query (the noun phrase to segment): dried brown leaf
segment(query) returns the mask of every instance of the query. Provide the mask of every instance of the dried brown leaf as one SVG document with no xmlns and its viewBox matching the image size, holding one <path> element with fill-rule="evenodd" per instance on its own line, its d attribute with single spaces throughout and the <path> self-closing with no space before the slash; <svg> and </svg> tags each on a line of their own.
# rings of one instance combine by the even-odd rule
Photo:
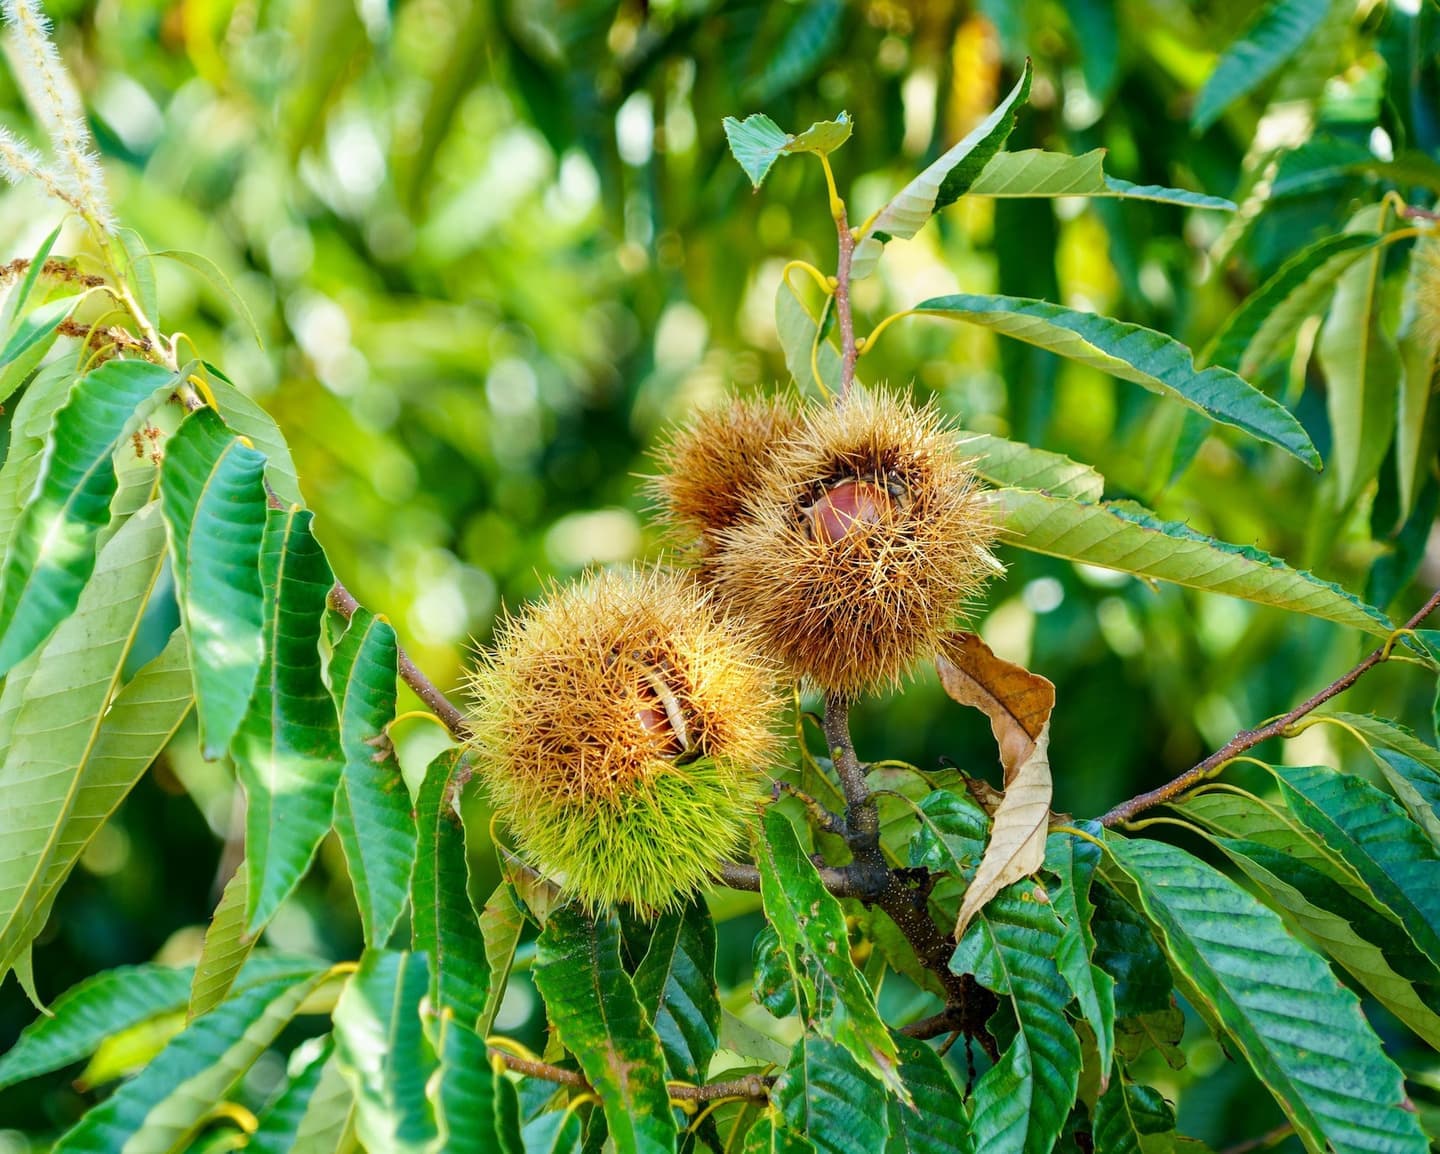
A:
<svg viewBox="0 0 1440 1154">
<path fill-rule="evenodd" d="M 1048 723 L 1055 704 L 1055 686 L 1045 678 L 996 656 L 977 634 L 958 632 L 948 636 L 936 661 L 943 688 L 956 701 L 982 710 L 988 717 L 999 749 L 1007 789 L 1030 753 Z"/>
</svg>

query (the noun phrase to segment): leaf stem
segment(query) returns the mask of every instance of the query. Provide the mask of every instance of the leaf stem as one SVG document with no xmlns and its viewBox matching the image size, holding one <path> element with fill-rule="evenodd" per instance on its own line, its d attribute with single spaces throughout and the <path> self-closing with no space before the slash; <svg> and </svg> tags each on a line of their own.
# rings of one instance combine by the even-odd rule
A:
<svg viewBox="0 0 1440 1154">
<path fill-rule="evenodd" d="M 1103 826 L 1112 827 L 1126 823 L 1137 814 L 1168 801 L 1201 782 L 1241 754 L 1273 737 L 1284 736 L 1297 721 L 1351 686 L 1372 668 L 1388 659 L 1394 636 L 1329 685 L 1290 711 L 1261 726 L 1238 733 L 1223 746 L 1193 767 L 1164 785 L 1116 805 L 1098 820 Z M 1440 605 L 1439 588 L 1396 634 L 1400 635 L 1413 630 Z"/>
<path fill-rule="evenodd" d="M 846 205 L 835 191 L 834 179 L 827 159 L 821 154 L 831 194 L 831 211 L 836 223 L 838 243 L 837 265 L 833 295 L 842 348 L 841 359 L 840 396 L 844 398 L 853 382 L 858 355 L 850 295 L 851 268 L 856 239 L 848 225 Z"/>
</svg>

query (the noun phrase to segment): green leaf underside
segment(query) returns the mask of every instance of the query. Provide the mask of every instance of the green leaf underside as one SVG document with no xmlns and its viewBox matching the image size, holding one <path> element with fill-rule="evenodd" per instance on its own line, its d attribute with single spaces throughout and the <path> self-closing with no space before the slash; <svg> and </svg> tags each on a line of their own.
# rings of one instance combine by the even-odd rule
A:
<svg viewBox="0 0 1440 1154">
<path fill-rule="evenodd" d="M 1386 779 L 1413 820 L 1422 827 L 1436 846 L 1440 848 L 1440 751 L 1397 723 L 1368 715 L 1338 712 L 1331 715 L 1371 743 L 1371 750 Z M 1387 757 L 1372 747 L 1379 744 L 1396 756 Z"/>
<path fill-rule="evenodd" d="M 887 1099 L 889 1138 L 885 1149 L 888 1154 L 970 1154 L 972 1148 L 964 1099 L 940 1056 L 926 1042 L 895 1035 L 901 1059 L 900 1075 L 914 1103 L 914 1109 L 907 1108 L 893 1096 Z"/>
<path fill-rule="evenodd" d="M 801 389 L 809 389 L 815 382 L 815 373 L 812 369 L 811 354 L 815 351 L 815 368 L 819 374 L 819 385 L 831 393 L 839 392 L 841 372 L 840 354 L 828 339 L 821 339 L 817 350 L 814 346 L 820 326 L 786 280 L 782 278 L 776 296 L 776 326 L 789 373 Z"/>
<path fill-rule="evenodd" d="M 1323 238 L 1290 258 L 1228 318 L 1201 356 L 1203 361 L 1235 370 L 1246 378 L 1253 375 L 1292 340 L 1301 321 L 1324 306 L 1338 277 L 1381 239 L 1379 233 L 1344 233 Z"/>
<path fill-rule="evenodd" d="M 43 450 L 57 411 L 63 405 L 75 378 L 74 367 L 62 358 L 41 367 L 14 407 L 11 421 L 9 445 L 0 468 L 0 549 L 7 550 L 24 506 L 33 492 L 44 456 Z"/>
<path fill-rule="evenodd" d="M 888 1117 L 885 1094 L 879 1082 L 857 1063 L 847 1049 L 830 1040 L 807 1033 L 795 1044 L 789 1063 L 772 1090 L 771 1100 L 784 1122 L 784 1128 L 794 1135 L 806 1137 L 817 1154 L 851 1154 L 855 1151 L 880 1151 L 886 1148 Z"/>
<path fill-rule="evenodd" d="M 69 316 L 79 302 L 78 296 L 44 303 L 26 315 L 0 352 L 0 402 L 5 401 L 37 367 L 58 337 L 57 326 Z"/>
<path fill-rule="evenodd" d="M 277 497 L 287 504 L 304 504 L 299 486 L 297 473 L 289 447 L 273 418 L 258 404 L 207 364 L 209 375 L 208 385 L 227 427 L 249 440 L 266 457 L 265 478 Z"/>
<path fill-rule="evenodd" d="M 48 436 L 34 495 L 23 510 L 9 543 L 0 580 L 0 675 L 34 651 L 74 607 L 96 564 L 95 544 L 98 533 L 110 518 L 110 502 L 118 486 L 111 454 L 139 408 L 159 390 L 174 381 L 172 372 L 147 362 L 110 361 L 76 381 Z"/>
<path fill-rule="evenodd" d="M 1395 801 L 1362 779 L 1317 766 L 1272 767 L 1290 809 L 1357 873 L 1381 902 L 1390 909 L 1421 950 L 1431 958 L 1440 959 L 1440 853 Z"/>
<path fill-rule="evenodd" d="M 677 1133 L 665 1081 L 665 1063 L 661 1045 L 620 962 L 620 931 L 614 917 L 590 918 L 573 904 L 554 909 L 539 940 L 533 977 L 561 1043 L 576 1057 L 589 1083 L 600 1097 L 609 1133 L 620 1154 L 642 1154 L 675 1149 Z"/>
<path fill-rule="evenodd" d="M 1045 197 L 1074 196 L 1148 200 L 1188 207 L 1232 211 L 1237 207 L 1227 199 L 1155 185 L 1140 185 L 1107 176 L 1102 169 L 1106 149 L 1098 149 L 1076 156 L 1036 149 L 1000 153 L 989 162 L 967 191 L 969 195 L 996 197 Z"/>
<path fill-rule="evenodd" d="M 1394 627 L 1386 616 L 1337 585 L 1291 567 L 1257 548 L 1226 543 L 1199 533 L 1180 523 L 1160 520 L 1152 512 L 1124 503 L 1089 504 L 1013 488 L 992 491 L 991 498 L 999 508 L 998 518 L 1010 543 L 1024 549 L 1236 597 L 1288 611 L 1304 613 L 1386 637 Z"/>
<path fill-rule="evenodd" d="M 1170 337 L 1151 329 L 1035 299 L 977 294 L 955 294 L 923 300 L 912 312 L 981 325 L 1177 400 L 1212 419 L 1240 429 L 1261 440 L 1277 445 L 1317 470 L 1321 460 L 1306 432 L 1289 410 L 1229 370 L 1216 366 L 1197 371 L 1190 349 Z"/>
<path fill-rule="evenodd" d="M 285 977 L 257 984 L 193 1023 L 173 1040 L 144 1070 L 84 1116 L 54 1147 L 56 1154 L 124 1149 L 129 1154 L 163 1154 L 182 1145 L 287 1025 L 303 1001 L 326 977 L 323 973 L 302 979 Z"/>
<path fill-rule="evenodd" d="M 698 1084 L 704 1081 L 717 1045 L 721 1008 L 715 980 L 716 928 L 704 901 L 695 897 L 681 909 L 663 912 L 654 926 L 649 948 L 634 973 L 636 995 L 655 1028 L 672 1079 Z"/>
<path fill-rule="evenodd" d="M 104 740 L 106 711 L 116 699 L 125 662 L 133 646 L 147 602 L 163 567 L 164 529 L 154 508 L 133 517 L 106 546 L 96 564 L 94 578 L 79 596 L 75 609 L 41 651 L 35 669 L 21 687 L 22 695 L 10 728 L 9 750 L 0 772 L 0 957 L 0 977 L 14 964 L 18 955 L 41 930 L 53 896 L 95 828 L 86 810 L 75 811 L 83 789 L 116 768 L 109 757 L 97 764 L 96 757 L 113 753 L 112 743 Z M 130 785 L 139 771 L 127 760 L 124 778 Z M 128 705 L 115 727 L 133 719 Z M 77 816 L 77 827 L 69 829 L 72 814 Z"/>
<path fill-rule="evenodd" d="M 242 863 L 225 887 L 206 931 L 200 957 L 195 969 L 188 1012 L 192 1018 L 208 1012 L 225 999 L 257 940 L 259 934 L 247 934 L 245 917 L 247 872 Z"/>
<path fill-rule="evenodd" d="M 1094 912 L 1089 896 L 1093 875 L 1102 854 L 1098 845 L 1071 835 L 1051 834 L 1047 840 L 1045 868 L 1058 875 L 1061 883 L 1050 898 L 1064 930 L 1055 959 L 1062 975 L 1074 993 L 1083 1016 L 1095 1033 L 1101 1069 L 1109 1070 L 1113 1051 L 1115 1015 L 1113 978 L 1092 963 L 1096 942 L 1090 925 Z"/>
<path fill-rule="evenodd" d="M 338 1001 L 333 1014 L 336 1057 L 341 1072 L 356 1098 L 356 1131 L 367 1149 L 391 1152 L 418 1152 L 428 1150 L 438 1134 L 433 1108 L 425 1094 L 426 1084 L 438 1063 L 423 1026 L 420 1007 L 430 988 L 426 955 L 367 948 Z"/>
<path fill-rule="evenodd" d="M 1107 838 L 1107 849 L 1137 887 L 1144 909 L 1165 936 L 1173 965 L 1181 970 L 1287 1114 L 1307 1148 L 1313 1151 L 1425 1151 L 1428 1147 L 1414 1115 L 1405 1111 L 1400 1072 L 1388 1058 L 1361 1012 L 1357 997 L 1338 982 L 1322 959 L 1287 935 L 1279 917 L 1218 872 L 1176 847 L 1146 840 Z"/>
<path fill-rule="evenodd" d="M 290 1154 L 335 1154 L 339 1151 L 352 1151 L 356 1149 L 355 1122 L 356 1111 L 355 1096 L 340 1068 L 337 1058 L 333 1052 L 322 1067 L 318 1084 L 312 1093 L 296 1132 Z"/>
<path fill-rule="evenodd" d="M 1025 880 L 1006 887 L 981 910 L 951 959 L 951 969 L 972 971 L 983 986 L 1012 1001 L 1018 1026 L 1014 1040 L 976 1084 L 971 1109 L 975 1149 L 991 1154 L 1042 1154 L 1052 1148 L 1076 1099 L 1082 1056 L 1080 1042 L 1063 1011 L 1073 994 L 1054 961 L 1062 941 L 1061 928 L 1051 907 L 1034 900 L 1035 883 Z"/>
<path fill-rule="evenodd" d="M 525 916 L 508 883 L 502 880 L 493 892 L 479 917 L 479 925 L 484 944 L 489 975 L 485 1001 L 477 1031 L 482 1036 L 488 1036 L 501 1003 L 525 921 Z"/>
<path fill-rule="evenodd" d="M 1406 967 L 1411 976 L 1397 972 L 1379 944 L 1397 936 L 1394 924 L 1348 896 L 1319 871 L 1274 848 L 1242 839 L 1214 838 L 1215 843 L 1259 887 L 1268 904 L 1276 906 L 1357 980 L 1370 994 L 1432 1046 L 1440 1048 L 1440 1016 L 1432 1007 L 1440 1003 L 1440 972 L 1416 951 Z M 1423 974 L 1423 987 L 1414 980 L 1416 970 Z"/>
<path fill-rule="evenodd" d="M 229 279 L 211 259 L 201 254 L 182 250 L 158 250 L 151 255 L 156 258 L 166 258 L 184 266 L 197 273 L 215 288 L 245 324 L 258 346 L 263 350 L 264 344 L 259 328 L 249 307 L 233 286 Z"/>
<path fill-rule="evenodd" d="M 247 927 L 253 932 L 263 926 L 298 883 L 332 821 L 336 788 L 343 766 L 335 704 L 322 681 L 319 645 L 327 595 L 334 581 L 330 567 L 311 531 L 312 513 L 292 507 L 268 512 L 260 563 L 262 581 L 264 656 L 250 706 L 231 745 L 239 778 L 246 790 Z"/>
<path fill-rule="evenodd" d="M 1332 5 L 1331 0 L 1272 0 L 1261 11 L 1251 26 L 1226 49 L 1198 96 L 1190 119 L 1197 132 L 1209 128 L 1229 105 L 1255 89 L 1278 68 L 1291 62 L 1322 21 Z"/>
<path fill-rule="evenodd" d="M 1028 57 L 1017 83 L 1000 105 L 965 136 L 901 189 L 871 221 L 855 247 L 851 265 L 851 279 L 862 279 L 872 273 L 888 240 L 894 238 L 908 239 L 916 235 L 931 217 L 966 193 L 985 167 L 1000 150 L 1013 129 L 1017 110 L 1028 98 L 1032 77 L 1032 69 Z"/>
<path fill-rule="evenodd" d="M 357 609 L 332 656 L 329 674 L 339 716 L 340 740 L 345 762 L 335 797 L 334 825 L 346 859 L 358 906 L 366 945 L 385 945 L 401 914 L 407 895 L 416 852 L 416 830 L 408 792 L 386 730 L 396 713 L 398 647 L 393 627 L 363 609 Z"/>
<path fill-rule="evenodd" d="M 853 125 L 844 112 L 834 121 L 816 123 L 799 135 L 787 134 L 764 113 L 755 113 L 740 121 L 733 117 L 724 117 L 723 126 L 731 152 L 751 181 L 753 188 L 759 189 L 772 166 L 781 155 L 800 152 L 828 153 L 840 147 L 849 138 Z"/>
<path fill-rule="evenodd" d="M 303 1068 L 291 1076 L 259 1117 L 257 1127 L 244 1148 L 248 1154 L 290 1154 L 298 1139 L 299 1132 L 333 1055 L 333 1039 L 327 1037 L 319 1050 Z"/>
<path fill-rule="evenodd" d="M 0 311 L 0 332 L 4 333 L 7 340 L 13 335 L 25 310 L 30 304 L 34 288 L 39 282 L 43 266 L 59 237 L 64 226 L 63 222 L 47 235 L 30 261 L 23 276 L 13 290 L 6 297 Z"/>
<path fill-rule="evenodd" d="M 1062 455 L 992 435 L 965 431 L 959 434 L 957 443 L 963 455 L 975 455 L 970 465 L 980 477 L 994 486 L 1041 490 L 1056 496 L 1091 502 L 1099 501 L 1103 495 L 1105 479 L 1090 466 L 1075 462 Z"/>
<path fill-rule="evenodd" d="M 463 825 L 449 802 L 449 787 L 459 752 L 451 750 L 438 756 L 428 767 L 417 802 L 414 823 L 419 837 L 411 892 L 414 949 L 426 951 L 430 959 L 430 997 L 437 1013 L 448 1007 L 463 1025 L 473 1029 L 483 1016 L 489 979 L 489 964 L 467 888 L 468 874 Z"/>
<path fill-rule="evenodd" d="M 801 1010 L 806 1020 L 849 1051 L 861 1066 L 896 1091 L 902 1090 L 897 1071 L 898 1051 L 875 1006 L 873 995 L 851 958 L 843 907 L 825 888 L 814 865 L 801 848 L 792 825 L 773 805 L 766 810 L 756 853 L 763 905 L 768 923 L 775 930 L 789 960 L 792 976 L 803 996 Z"/>
<path fill-rule="evenodd" d="M 213 410 L 201 409 L 189 415 L 167 442 L 160 494 L 169 529 L 177 599 L 190 648 L 203 752 L 213 759 L 224 752 L 244 716 L 254 688 L 263 651 L 262 626 L 264 612 L 259 563 L 266 518 L 266 498 L 263 486 L 265 458 L 233 436 Z"/>
</svg>

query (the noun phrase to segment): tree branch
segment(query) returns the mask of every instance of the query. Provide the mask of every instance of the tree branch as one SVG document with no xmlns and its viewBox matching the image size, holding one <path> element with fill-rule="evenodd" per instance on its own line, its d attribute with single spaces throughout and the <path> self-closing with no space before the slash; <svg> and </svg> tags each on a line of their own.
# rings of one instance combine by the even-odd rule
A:
<svg viewBox="0 0 1440 1154">
<path fill-rule="evenodd" d="M 1346 673 L 1297 707 L 1267 724 L 1238 733 L 1222 747 L 1184 773 L 1162 786 L 1116 805 L 1098 820 L 1104 827 L 1112 827 L 1127 822 L 1141 812 L 1169 801 L 1221 769 L 1226 763 L 1264 741 L 1284 734 L 1295 722 L 1353 685 L 1367 671 L 1388 659 L 1394 639 L 1393 635 L 1384 645 L 1376 649 Z M 1440 605 L 1440 590 L 1437 590 L 1397 633 L 1414 629 Z"/>
<path fill-rule="evenodd" d="M 469 742 L 474 737 L 462 713 L 429 679 L 415 664 L 402 647 L 397 646 L 399 676 L 440 719 L 449 731 L 461 742 Z M 343 584 L 337 581 L 329 593 L 329 606 L 348 621 L 359 607 L 358 602 Z"/>
<path fill-rule="evenodd" d="M 858 860 L 872 850 L 878 855 L 878 809 L 865 781 L 865 771 L 855 752 L 849 728 L 849 701 L 842 693 L 826 692 L 822 727 L 839 782 L 847 802 L 845 836 Z"/>
<path fill-rule="evenodd" d="M 723 1099 L 742 1099 L 763 1103 L 768 1101 L 770 1088 L 776 1080 L 775 1076 L 765 1076 L 752 1074 L 736 1079 L 697 1086 L 670 1084 L 668 1090 L 671 1100 L 707 1102 Z M 592 1093 L 593 1089 L 585 1078 L 579 1072 L 558 1067 L 544 1062 L 524 1058 L 492 1046 L 488 1052 L 503 1061 L 507 1068 L 524 1076 L 532 1077 Z"/>
</svg>

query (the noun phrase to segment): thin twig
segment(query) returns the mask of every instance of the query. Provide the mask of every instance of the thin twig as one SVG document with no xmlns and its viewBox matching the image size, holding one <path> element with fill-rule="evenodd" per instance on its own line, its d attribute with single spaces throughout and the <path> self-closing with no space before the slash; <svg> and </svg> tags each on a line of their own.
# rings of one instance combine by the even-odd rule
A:
<svg viewBox="0 0 1440 1154">
<path fill-rule="evenodd" d="M 842 202 L 835 218 L 838 238 L 838 250 L 835 293 L 836 317 L 842 343 L 840 395 L 844 396 L 853 382 L 858 355 L 851 304 L 850 288 L 851 270 L 855 239 L 848 225 L 847 214 Z"/>
<path fill-rule="evenodd" d="M 465 721 L 463 714 L 429 679 L 415 664 L 403 648 L 398 648 L 398 669 L 400 677 L 437 716 L 458 740 L 466 743 L 474 736 Z M 348 621 L 359 607 L 359 603 L 343 584 L 337 581 L 329 593 L 329 605 Z"/>
<path fill-rule="evenodd" d="M 1254 1138 L 1245 1140 L 1226 1148 L 1220 1154 L 1249 1154 L 1253 1151 L 1267 1149 L 1277 1144 L 1294 1133 L 1293 1123 L 1286 1122 L 1261 1135 Z"/>
<path fill-rule="evenodd" d="M 776 1080 L 774 1076 L 756 1075 L 752 1074 L 736 1079 L 697 1086 L 671 1084 L 667 1089 L 671 1100 L 707 1102 L 723 1099 L 743 1099 L 762 1103 L 768 1101 L 770 1088 Z M 546 1063 L 520 1057 L 499 1048 L 491 1047 L 490 1054 L 501 1059 L 508 1069 L 520 1074 L 594 1093 L 588 1081 L 577 1071 L 569 1070 Z"/>
<path fill-rule="evenodd" d="M 1270 738 L 1284 735 L 1295 722 L 1350 687 L 1367 671 L 1388 659 L 1393 637 L 1339 678 L 1292 710 L 1267 724 L 1238 733 L 1222 747 L 1193 767 L 1166 784 L 1115 806 L 1099 819 L 1102 826 L 1113 827 L 1129 820 L 1139 813 L 1170 800 L 1202 781 L 1239 755 Z M 1440 590 L 1438 589 L 1398 632 L 1415 629 L 1440 603 Z"/>
</svg>

